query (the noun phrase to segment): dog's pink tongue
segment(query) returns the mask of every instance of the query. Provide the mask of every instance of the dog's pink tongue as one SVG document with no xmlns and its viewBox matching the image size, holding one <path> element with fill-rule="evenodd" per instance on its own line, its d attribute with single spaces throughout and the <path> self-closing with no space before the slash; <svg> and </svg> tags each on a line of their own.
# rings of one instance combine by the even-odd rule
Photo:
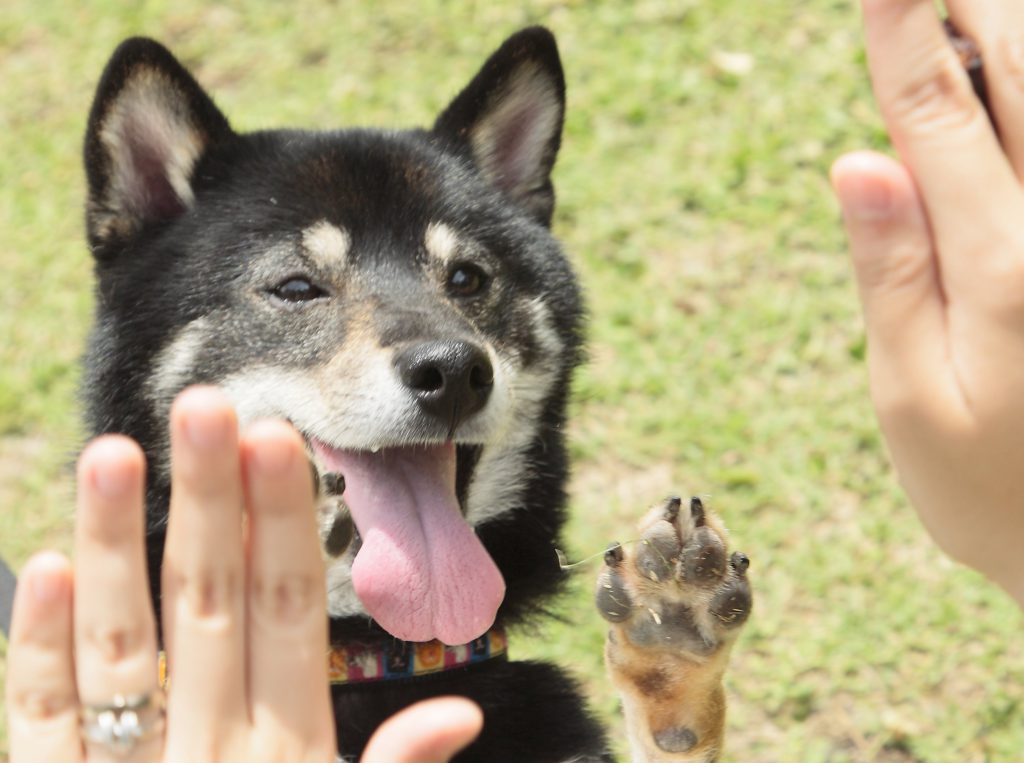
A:
<svg viewBox="0 0 1024 763">
<path fill-rule="evenodd" d="M 437 639 L 449 645 L 465 644 L 486 632 L 492 625 L 506 588 L 500 571 L 461 514 L 455 494 L 455 447 L 450 443 L 442 446 L 390 448 L 374 453 L 331 450 L 322 454 L 345 479 L 344 498 L 363 540 L 351 571 L 356 594 L 374 619 L 391 634 L 403 640 L 422 641 Z"/>
</svg>

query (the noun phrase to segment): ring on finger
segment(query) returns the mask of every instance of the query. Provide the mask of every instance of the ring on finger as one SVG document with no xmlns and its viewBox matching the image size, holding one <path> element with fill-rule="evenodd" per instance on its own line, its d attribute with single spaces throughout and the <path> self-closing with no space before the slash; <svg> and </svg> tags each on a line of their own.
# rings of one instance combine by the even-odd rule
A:
<svg viewBox="0 0 1024 763">
<path fill-rule="evenodd" d="M 83 704 L 79 714 L 80 734 L 84 741 L 101 746 L 118 755 L 128 755 L 138 744 L 163 735 L 166 715 L 164 692 L 160 688 L 148 693 L 132 695 L 115 695 L 109 703 L 95 704 Z"/>
</svg>

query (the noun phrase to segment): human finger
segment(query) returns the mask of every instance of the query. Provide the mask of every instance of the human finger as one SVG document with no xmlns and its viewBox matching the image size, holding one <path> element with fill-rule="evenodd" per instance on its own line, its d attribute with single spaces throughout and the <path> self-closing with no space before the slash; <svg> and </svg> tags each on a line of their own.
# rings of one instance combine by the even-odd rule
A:
<svg viewBox="0 0 1024 763">
<path fill-rule="evenodd" d="M 1017 256 L 1001 245 L 1013 231 L 1024 197 L 984 110 L 972 90 L 969 80 L 947 38 L 931 0 L 863 0 L 867 51 L 875 93 L 894 144 L 916 182 L 929 216 L 948 295 L 952 299 L 967 298 L 976 303 L 988 304 L 992 298 L 987 288 L 1007 257 Z"/>
<path fill-rule="evenodd" d="M 227 397 L 212 387 L 193 387 L 180 394 L 172 406 L 170 421 L 172 491 L 162 574 L 164 632 L 169 673 L 168 723 L 176 732 L 167 740 L 167 757 L 183 760 L 204 759 L 213 751 L 220 751 L 238 728 L 248 724 L 246 701 L 244 571 L 242 543 L 242 491 L 236 415 Z"/>
<path fill-rule="evenodd" d="M 67 559 L 55 552 L 43 552 L 32 557 L 23 569 L 13 605 L 13 617 L 7 656 L 6 702 L 11 763 L 78 763 L 84 758 L 78 732 L 77 698 L 72 651 L 72 569 Z"/>
<path fill-rule="evenodd" d="M 300 436 L 284 422 L 266 421 L 253 425 L 243 436 L 242 452 L 248 513 L 249 543 L 248 603 L 250 700 L 252 720 L 258 737 L 274 747 L 270 760 L 330 759 L 336 749 L 325 658 L 327 650 L 326 584 L 315 521 L 312 474 Z"/>
<path fill-rule="evenodd" d="M 372 737 L 360 763 L 447 763 L 453 756 L 472 742 L 480 733 L 483 723 L 483 714 L 479 707 L 468 699 L 457 697 L 443 697 L 416 703 L 390 718 L 378 728 Z"/>
<path fill-rule="evenodd" d="M 874 395 L 879 406 L 898 406 L 903 399 L 918 405 L 925 402 L 921 396 L 934 396 L 936 405 L 955 405 L 957 390 L 948 361 L 944 296 L 932 238 L 919 195 L 907 170 L 896 161 L 880 154 L 865 151 L 842 156 L 833 166 L 830 178 L 841 205 L 865 317 Z"/>
<path fill-rule="evenodd" d="M 1024 104 L 1024 5 L 1018 2 L 1001 2 L 997 0 L 948 0 L 947 7 L 956 28 L 974 42 L 981 54 L 988 98 L 1000 133 L 1001 142 L 1018 179 L 1024 179 Z"/>
<path fill-rule="evenodd" d="M 162 729 L 153 727 L 159 720 L 162 727 L 162 693 L 158 685 L 155 626 L 150 602 L 144 546 L 143 487 L 145 466 L 143 453 L 133 441 L 123 436 L 111 435 L 96 439 L 84 450 L 79 460 L 75 542 L 75 569 L 76 595 L 74 601 L 75 662 L 80 701 L 84 709 L 94 708 L 98 713 L 122 700 L 158 703 L 138 716 L 147 728 L 140 730 L 148 736 L 135 745 L 133 760 L 156 760 L 162 746 Z M 118 750 L 109 743 L 93 741 L 86 742 L 89 761 L 120 760 Z"/>
</svg>

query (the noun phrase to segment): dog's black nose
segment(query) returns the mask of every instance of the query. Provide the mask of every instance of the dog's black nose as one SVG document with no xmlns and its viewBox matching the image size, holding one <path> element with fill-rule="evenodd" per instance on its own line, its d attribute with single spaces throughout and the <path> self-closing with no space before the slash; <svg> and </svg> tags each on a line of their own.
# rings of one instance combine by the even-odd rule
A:
<svg viewBox="0 0 1024 763">
<path fill-rule="evenodd" d="M 492 366 L 486 352 L 480 347 L 470 342 L 458 340 L 443 340 L 416 344 L 398 353 L 393 362 L 401 380 L 414 394 L 423 410 L 447 424 L 451 435 L 458 425 L 483 408 L 493 387 L 494 376 Z"/>
</svg>

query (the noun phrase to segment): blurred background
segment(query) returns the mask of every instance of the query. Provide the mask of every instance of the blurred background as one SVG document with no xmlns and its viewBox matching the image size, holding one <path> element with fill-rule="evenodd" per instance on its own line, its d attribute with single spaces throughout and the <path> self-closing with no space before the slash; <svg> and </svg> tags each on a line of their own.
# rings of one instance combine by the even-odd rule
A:
<svg viewBox="0 0 1024 763">
<path fill-rule="evenodd" d="M 887 146 L 866 82 L 857 8 L 841 0 L 602 0 L 270 2 L 4 0 L 0 23 L 0 554 L 16 566 L 42 545 L 68 549 L 73 507 L 69 465 L 82 444 L 75 385 L 91 311 L 91 263 L 83 238 L 82 133 L 95 82 L 115 44 L 128 35 L 149 34 L 171 47 L 215 97 L 236 128 L 427 125 L 508 34 L 529 23 L 547 24 L 558 36 L 569 86 L 568 122 L 555 177 L 559 202 L 554 223 L 584 282 L 591 314 L 589 363 L 576 379 L 571 435 L 575 464 L 568 556 L 574 561 L 601 551 L 611 539 L 629 540 L 642 509 L 668 493 L 701 494 L 722 514 L 738 547 L 750 554 L 758 599 L 727 679 L 730 704 L 727 762 L 1015 762 L 1024 756 L 1024 649 L 1021 612 L 979 576 L 953 566 L 932 548 L 894 484 L 864 386 L 865 345 L 836 205 L 827 187 L 827 166 L 845 149 Z M 556 622 L 511 635 L 513 658 L 554 658 L 572 667 L 622 742 L 615 697 L 602 676 L 603 627 L 590 602 L 597 559 L 577 573 Z M 6 733 L 0 720 L 0 760 L 6 760 Z M 6 645 L 0 637 L 0 683 Z"/>
</svg>

